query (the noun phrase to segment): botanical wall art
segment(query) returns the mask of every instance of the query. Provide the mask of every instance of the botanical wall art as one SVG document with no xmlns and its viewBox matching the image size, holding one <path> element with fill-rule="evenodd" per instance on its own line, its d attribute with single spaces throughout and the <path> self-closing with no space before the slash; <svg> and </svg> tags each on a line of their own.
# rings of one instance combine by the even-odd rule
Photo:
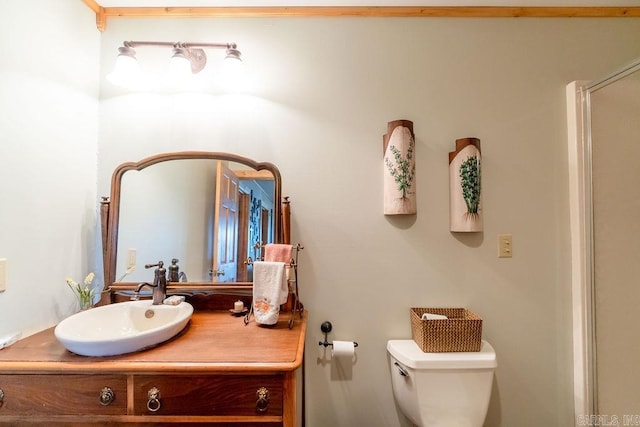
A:
<svg viewBox="0 0 640 427">
<path fill-rule="evenodd" d="M 483 230 L 483 224 L 481 200 L 481 159 L 480 140 L 476 138 L 465 138 L 456 140 L 456 146 L 455 151 L 449 153 L 450 191 L 450 230 L 454 232 L 479 232 Z"/>
<path fill-rule="evenodd" d="M 384 215 L 416 214 L 415 161 L 415 136 L 413 130 L 413 122 L 406 120 L 396 120 L 388 123 L 387 133 L 383 137 L 384 165 Z"/>
</svg>

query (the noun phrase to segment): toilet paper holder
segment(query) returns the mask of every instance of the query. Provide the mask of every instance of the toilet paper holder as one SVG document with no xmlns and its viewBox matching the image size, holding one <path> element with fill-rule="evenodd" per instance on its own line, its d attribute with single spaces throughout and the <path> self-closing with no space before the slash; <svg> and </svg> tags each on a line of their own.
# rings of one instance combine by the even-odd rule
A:
<svg viewBox="0 0 640 427">
<path fill-rule="evenodd" d="M 324 346 L 325 348 L 328 346 L 332 346 L 333 348 L 333 343 L 329 342 L 328 343 L 327 337 L 328 333 L 332 331 L 332 326 L 331 322 L 327 321 L 326 321 L 321 324 L 321 330 L 324 334 L 324 343 L 323 341 L 319 341 L 319 346 Z M 358 347 L 358 343 L 354 341 L 354 343 L 353 341 L 354 347 Z"/>
</svg>

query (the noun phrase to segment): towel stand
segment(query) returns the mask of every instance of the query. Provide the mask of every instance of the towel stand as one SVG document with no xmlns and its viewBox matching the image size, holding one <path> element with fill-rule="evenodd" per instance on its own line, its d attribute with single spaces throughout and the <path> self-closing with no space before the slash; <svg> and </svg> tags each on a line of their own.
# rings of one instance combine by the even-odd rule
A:
<svg viewBox="0 0 640 427">
<path fill-rule="evenodd" d="M 292 245 L 292 249 L 295 251 L 288 265 L 290 269 L 290 273 L 288 281 L 289 294 L 293 294 L 293 304 L 291 310 L 291 316 L 288 323 L 289 329 L 292 329 L 294 325 L 296 311 L 299 315 L 301 320 L 303 317 L 304 308 L 299 298 L 298 275 L 298 260 L 299 252 L 304 249 L 304 246 L 299 243 L 295 245 Z M 266 246 L 261 243 L 257 243 L 254 246 L 256 255 L 259 250 L 261 254 L 257 259 L 263 260 L 262 249 Z M 251 306 L 244 319 L 245 326 L 249 323 L 253 310 L 253 301 Z M 250 256 L 243 262 L 247 265 L 253 265 L 254 261 Z"/>
</svg>

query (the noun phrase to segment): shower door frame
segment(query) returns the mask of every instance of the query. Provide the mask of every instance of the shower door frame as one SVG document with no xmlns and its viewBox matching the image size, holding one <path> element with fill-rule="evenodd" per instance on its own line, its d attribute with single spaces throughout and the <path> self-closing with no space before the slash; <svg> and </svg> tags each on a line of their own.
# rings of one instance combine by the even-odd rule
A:
<svg viewBox="0 0 640 427">
<path fill-rule="evenodd" d="M 576 426 L 581 417 L 598 414 L 598 406 L 596 364 L 597 355 L 595 337 L 595 302 L 593 226 L 591 104 L 591 94 L 640 70 L 640 58 L 634 62 L 603 78 L 593 82 L 575 81 L 566 86 L 567 106 L 569 194 L 570 227 L 571 241 L 571 262 L 573 318 L 574 390 L 574 409 Z"/>
</svg>

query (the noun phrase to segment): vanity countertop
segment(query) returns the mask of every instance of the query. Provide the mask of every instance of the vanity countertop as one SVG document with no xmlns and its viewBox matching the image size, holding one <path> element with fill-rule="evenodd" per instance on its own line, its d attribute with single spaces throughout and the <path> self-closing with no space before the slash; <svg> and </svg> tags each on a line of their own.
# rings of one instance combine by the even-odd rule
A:
<svg viewBox="0 0 640 427">
<path fill-rule="evenodd" d="M 279 322 L 272 326 L 258 326 L 252 318 L 248 325 L 244 325 L 244 317 L 235 317 L 228 311 L 203 311 L 194 313 L 187 327 L 174 338 L 156 347 L 138 352 L 116 356 L 98 357 L 79 356 L 68 351 L 55 339 L 53 327 L 23 339 L 0 351 L 0 373 L 87 372 L 116 373 L 139 372 L 170 372 L 174 369 L 181 372 L 278 372 L 294 371 L 301 365 L 303 357 L 307 315 L 305 311 L 302 320 L 297 312 L 293 328 L 289 330 L 288 323 L 291 313 L 281 313 Z"/>
</svg>

